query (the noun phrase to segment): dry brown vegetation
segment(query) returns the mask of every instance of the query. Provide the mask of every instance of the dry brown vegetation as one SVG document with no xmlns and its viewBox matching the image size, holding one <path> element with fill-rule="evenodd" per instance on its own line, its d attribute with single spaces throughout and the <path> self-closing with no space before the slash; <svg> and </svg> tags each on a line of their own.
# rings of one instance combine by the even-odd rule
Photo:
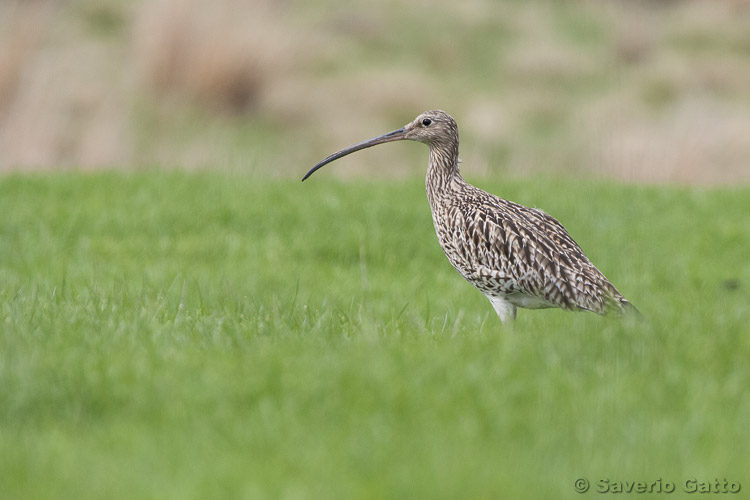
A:
<svg viewBox="0 0 750 500">
<path fill-rule="evenodd" d="M 290 1 L 104 0 L 36 1 L 11 0 L 0 3 L 0 169 L 125 167 L 250 168 L 278 175 L 300 175 L 324 153 L 396 127 L 426 108 L 444 108 L 460 120 L 465 170 L 472 175 L 538 172 L 603 176 L 632 181 L 716 184 L 750 180 L 750 2 L 744 0 L 525 2 L 479 0 L 421 3 L 392 1 L 355 3 L 327 0 L 311 5 Z M 421 168 L 419 151 L 397 147 L 352 158 L 337 174 L 409 175 Z"/>
</svg>

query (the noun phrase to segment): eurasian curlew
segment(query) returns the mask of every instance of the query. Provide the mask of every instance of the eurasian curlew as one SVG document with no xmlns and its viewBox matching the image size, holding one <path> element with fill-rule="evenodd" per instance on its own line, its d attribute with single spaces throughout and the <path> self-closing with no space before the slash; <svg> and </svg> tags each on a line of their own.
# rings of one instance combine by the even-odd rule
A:
<svg viewBox="0 0 750 500">
<path fill-rule="evenodd" d="M 490 194 L 464 181 L 459 170 L 459 136 L 456 121 L 443 110 L 425 111 L 404 127 L 346 148 L 329 156 L 316 165 L 304 176 L 303 181 L 324 165 L 356 151 L 383 143 L 401 140 L 413 140 L 429 145 L 429 160 L 426 178 L 426 191 L 438 240 L 449 261 L 462 276 L 488 298 L 503 323 L 515 319 L 517 307 L 533 309 L 555 307 L 567 310 L 585 310 L 603 314 L 610 312 L 625 313 L 638 311 L 591 262 L 561 224 L 555 219 L 539 209 L 529 208 Z"/>
</svg>

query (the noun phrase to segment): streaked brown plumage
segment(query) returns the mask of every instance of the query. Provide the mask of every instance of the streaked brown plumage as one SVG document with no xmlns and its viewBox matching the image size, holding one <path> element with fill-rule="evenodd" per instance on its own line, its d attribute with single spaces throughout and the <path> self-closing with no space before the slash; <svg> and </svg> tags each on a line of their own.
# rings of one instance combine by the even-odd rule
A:
<svg viewBox="0 0 750 500">
<path fill-rule="evenodd" d="M 543 211 L 523 206 L 488 193 L 464 181 L 459 170 L 458 146 L 459 142 L 458 128 L 454 119 L 444 111 L 434 110 L 422 113 L 413 121 L 402 128 L 357 144 L 331 155 L 319 163 L 306 174 L 303 181 L 322 166 L 358 150 L 395 140 L 414 140 L 429 145 L 429 164 L 426 177 L 426 190 L 438 239 L 448 259 L 463 277 L 488 297 L 502 322 L 515 319 L 517 307 L 534 309 L 556 307 L 568 310 L 586 310 L 602 314 L 609 312 L 638 312 L 591 262 L 561 224 Z"/>
</svg>

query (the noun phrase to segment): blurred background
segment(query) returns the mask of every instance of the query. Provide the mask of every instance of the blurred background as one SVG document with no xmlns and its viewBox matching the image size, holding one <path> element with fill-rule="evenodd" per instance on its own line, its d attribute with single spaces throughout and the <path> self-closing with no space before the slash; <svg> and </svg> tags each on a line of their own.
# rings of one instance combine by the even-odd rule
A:
<svg viewBox="0 0 750 500">
<path fill-rule="evenodd" d="M 292 0 L 143 0 L 1 0 L 0 5 L 0 170 L 127 168 L 245 169 L 273 176 L 299 177 L 324 156 L 354 142 L 398 128 L 425 109 L 444 108 L 460 122 L 463 171 L 467 176 L 540 174 L 594 176 L 641 183 L 726 184 L 750 181 L 750 0 L 598 0 L 594 1 L 510 0 L 386 0 L 297 2 Z M 422 146 L 393 145 L 351 157 L 330 176 L 409 176 L 423 173 L 427 158 Z"/>
</svg>

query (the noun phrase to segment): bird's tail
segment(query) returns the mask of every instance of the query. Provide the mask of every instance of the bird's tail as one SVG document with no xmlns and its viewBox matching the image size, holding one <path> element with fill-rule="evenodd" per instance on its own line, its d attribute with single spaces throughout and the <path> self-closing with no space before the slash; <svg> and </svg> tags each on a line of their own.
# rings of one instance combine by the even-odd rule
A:
<svg viewBox="0 0 750 500">
<path fill-rule="evenodd" d="M 641 320 L 644 318 L 643 314 L 631 303 L 625 299 L 621 299 L 619 304 L 620 306 L 620 311 L 622 316 L 636 319 Z"/>
</svg>

